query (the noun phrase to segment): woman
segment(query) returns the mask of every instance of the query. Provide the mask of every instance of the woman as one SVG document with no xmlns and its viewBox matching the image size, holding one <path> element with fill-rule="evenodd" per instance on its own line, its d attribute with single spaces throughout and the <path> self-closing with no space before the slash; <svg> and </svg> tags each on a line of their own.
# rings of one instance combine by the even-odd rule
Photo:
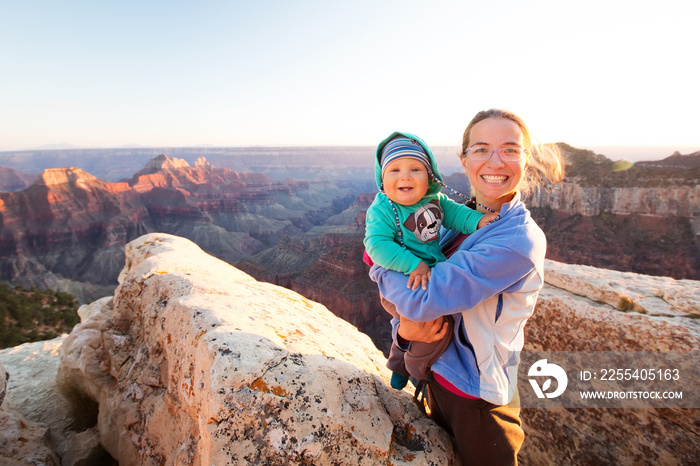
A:
<svg viewBox="0 0 700 466">
<path fill-rule="evenodd" d="M 433 373 L 428 382 L 428 402 L 432 418 L 453 435 L 463 464 L 517 464 L 517 455 L 524 438 L 520 420 L 516 386 L 519 351 L 523 348 L 523 327 L 533 311 L 538 293 L 542 286 L 546 239 L 521 200 L 521 194 L 541 176 L 557 182 L 563 174 L 558 154 L 553 149 L 534 145 L 527 127 L 519 117 L 507 111 L 489 110 L 478 113 L 465 129 L 460 159 L 474 191 L 473 205 L 481 212 L 498 212 L 499 220 L 467 236 L 449 231 L 442 241 L 449 259 L 433 267 L 427 290 L 407 288 L 407 276 L 374 266 L 369 274 L 377 283 L 383 297 L 394 304 L 402 317 L 397 330 L 397 343 L 404 348 L 412 341 L 432 342 L 442 337 L 447 328 L 443 321 L 444 316 L 452 316 L 454 324 L 450 345 L 432 367 Z"/>
</svg>

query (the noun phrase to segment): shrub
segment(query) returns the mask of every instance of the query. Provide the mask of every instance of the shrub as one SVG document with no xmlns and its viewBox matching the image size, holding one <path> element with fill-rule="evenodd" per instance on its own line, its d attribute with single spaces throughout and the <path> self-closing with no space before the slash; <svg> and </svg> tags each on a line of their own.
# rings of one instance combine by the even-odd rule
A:
<svg viewBox="0 0 700 466">
<path fill-rule="evenodd" d="M 23 343 L 44 340 L 54 338 L 58 335 L 69 332 L 80 321 L 77 312 L 79 303 L 75 297 L 68 293 L 49 290 L 39 290 L 34 287 L 27 289 L 20 286 L 13 287 L 6 283 L 0 282 L 0 348 L 12 347 Z"/>
</svg>

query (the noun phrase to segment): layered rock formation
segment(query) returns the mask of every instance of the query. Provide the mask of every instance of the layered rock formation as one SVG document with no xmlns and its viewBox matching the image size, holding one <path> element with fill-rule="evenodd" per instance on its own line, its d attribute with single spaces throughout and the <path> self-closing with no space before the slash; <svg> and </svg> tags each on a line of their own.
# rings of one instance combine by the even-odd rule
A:
<svg viewBox="0 0 700 466">
<path fill-rule="evenodd" d="M 32 393 L 27 379 L 23 377 L 22 369 L 28 369 L 33 363 L 16 364 L 23 359 L 34 360 L 37 356 L 36 346 L 44 346 L 44 343 L 35 343 L 30 351 L 26 351 L 29 345 L 2 351 L 1 360 L 11 368 L 12 377 L 0 362 L 0 464 L 11 466 L 34 464 L 57 466 L 61 463 L 51 442 L 51 434 L 60 430 L 59 426 L 52 431 L 49 426 L 58 419 L 47 416 L 39 421 L 31 419 L 31 413 L 36 413 L 40 407 L 47 407 L 45 401 L 51 398 L 42 390 L 34 400 L 35 405 L 22 404 L 22 395 L 28 391 Z M 36 371 L 33 375 L 34 379 L 43 382 L 42 388 L 50 390 L 50 386 L 56 386 L 54 381 L 59 359 L 55 356 L 53 370 L 46 371 L 47 367 L 33 367 Z M 42 362 L 48 361 L 42 355 L 38 355 Z M 50 382 L 44 377 L 51 377 Z M 18 355 L 22 358 L 17 362 Z"/>
<path fill-rule="evenodd" d="M 700 185 L 669 187 L 605 187 L 595 186 L 587 187 L 575 182 L 565 182 L 560 184 L 538 188 L 528 199 L 528 207 L 545 207 L 570 215 L 595 216 L 605 212 L 616 215 L 643 215 L 659 217 L 700 217 Z"/>
<path fill-rule="evenodd" d="M 544 231 L 548 238 L 547 258 L 563 262 L 658 276 L 666 276 L 677 278 L 700 279 L 700 237 L 695 231 L 700 222 L 699 218 L 642 216 L 637 214 L 625 216 L 605 213 L 595 216 L 570 215 L 549 209 L 530 208 L 533 217 Z"/>
<path fill-rule="evenodd" d="M 82 320 L 61 347 L 60 385 L 99 402 L 98 428 L 102 445 L 122 464 L 378 464 L 450 464 L 454 457 L 448 436 L 419 414 L 408 394 L 389 391 L 384 359 L 367 337 L 316 303 L 283 288 L 260 282 L 203 252 L 188 240 L 154 233 L 127 245 L 127 260 L 114 298 L 96 302 L 80 311 Z"/>
<path fill-rule="evenodd" d="M 276 182 L 261 173 L 237 173 L 227 169 L 213 168 L 204 158 L 191 167 L 185 161 L 161 155 L 150 161 L 143 170 L 127 181 L 112 183 L 104 182 L 78 168 L 46 169 L 32 186 L 18 193 L 0 193 L 0 279 L 16 284 L 69 291 L 85 301 L 111 293 L 116 286 L 116 278 L 124 263 L 122 249 L 127 242 L 147 232 L 164 231 L 191 238 L 207 251 L 231 263 L 275 244 L 281 237 L 305 231 L 346 206 L 345 196 L 352 195 L 352 188 L 321 182 Z"/>
<path fill-rule="evenodd" d="M 36 178 L 36 175 L 28 174 L 20 172 L 11 168 L 0 166 L 0 191 L 10 191 L 8 192 L 18 191 L 26 188 L 32 184 Z"/>
<path fill-rule="evenodd" d="M 195 149 L 180 148 L 172 151 L 196 161 L 192 166 L 184 160 L 160 155 L 150 160 L 141 171 L 119 183 L 105 183 L 86 173 L 86 166 L 104 172 L 106 159 L 110 167 L 122 171 L 158 150 L 66 151 L 0 154 L 0 159 L 32 167 L 47 163 L 80 162 L 82 168 L 48 169 L 33 186 L 20 192 L 0 194 L 0 280 L 72 292 L 85 302 L 113 291 L 117 273 L 123 265 L 121 250 L 126 242 L 148 232 L 163 231 L 192 239 L 208 252 L 231 263 L 267 250 L 284 237 L 306 232 L 346 207 L 361 189 L 375 190 L 371 167 L 371 148 L 299 148 Z M 698 154 L 674 155 L 662 161 L 640 163 L 629 166 L 611 161 L 601 155 L 563 145 L 569 175 L 563 184 L 539 188 L 526 201 L 549 238 L 548 257 L 553 260 L 677 278 L 700 279 L 700 221 L 698 217 Z M 454 151 L 444 149 L 441 161 L 446 173 L 459 167 Z M 466 193 L 469 189 L 462 173 L 447 178 L 450 185 Z M 274 181 L 274 178 L 304 173 L 314 181 Z M 237 169 L 216 168 L 200 157 L 206 154 Z M 349 182 L 363 166 L 368 171 L 363 183 Z M 278 275 L 293 284 L 293 273 L 272 271 L 267 274 Z M 321 254 L 327 253 L 326 240 L 308 239 L 309 245 L 323 244 Z M 267 174 L 242 172 L 251 169 L 264 170 Z M 363 298 L 344 306 L 362 305 Z M 337 232 L 346 236 L 353 231 Z"/>
<path fill-rule="evenodd" d="M 700 154 L 681 155 L 676 154 L 658 162 L 643 162 L 625 165 L 620 169 L 620 162 L 613 162 L 602 156 L 561 144 L 567 160 L 565 181 L 554 186 L 547 184 L 536 186 L 525 200 L 529 208 L 541 215 L 540 209 L 546 209 L 558 218 L 561 223 L 575 224 L 587 218 L 604 216 L 613 226 L 621 226 L 626 222 L 639 223 L 639 227 L 653 232 L 660 219 L 669 219 L 686 225 L 691 240 L 697 247 L 697 238 L 700 234 L 700 223 L 694 221 L 700 217 Z M 560 235 L 553 236 L 550 241 L 556 244 Z"/>
<path fill-rule="evenodd" d="M 559 144 L 566 163 L 566 180 L 558 185 L 543 185 L 536 187 L 528 200 L 528 206 L 548 208 L 572 215 L 594 216 L 603 213 L 618 215 L 637 215 L 663 217 L 698 217 L 700 213 L 700 153 L 682 155 L 677 153 L 665 159 L 654 162 L 626 163 L 622 161 L 614 162 L 599 154 Z"/>
<path fill-rule="evenodd" d="M 658 162 L 642 162 L 635 164 L 611 161 L 601 155 L 560 144 L 566 159 L 567 176 L 562 184 L 539 186 L 526 198 L 526 202 L 536 220 L 548 237 L 547 257 L 558 261 L 632 272 L 681 278 L 700 279 L 700 154 L 674 155 Z"/>
</svg>

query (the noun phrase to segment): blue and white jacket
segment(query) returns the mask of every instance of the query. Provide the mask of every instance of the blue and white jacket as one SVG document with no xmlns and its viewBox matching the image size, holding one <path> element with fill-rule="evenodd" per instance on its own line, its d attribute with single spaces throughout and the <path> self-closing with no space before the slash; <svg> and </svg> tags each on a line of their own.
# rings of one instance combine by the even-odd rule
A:
<svg viewBox="0 0 700 466">
<path fill-rule="evenodd" d="M 451 343 L 441 357 L 433 364 L 432 369 L 464 393 L 498 405 L 509 404 L 516 390 L 519 353 L 523 346 L 524 325 L 533 312 L 539 292 L 543 285 L 543 271 L 546 248 L 546 237 L 534 221 L 517 193 L 513 200 L 502 206 L 499 220 L 480 229 L 468 236 L 453 255 L 445 262 L 438 263 L 432 270 L 427 290 L 406 288 L 408 276 L 374 265 L 370 271 L 370 276 L 378 285 L 382 295 L 396 305 L 399 314 L 413 321 L 430 321 L 445 315 L 452 315 L 455 320 L 454 333 Z M 451 231 L 441 236 L 441 244 L 448 245 L 460 233 Z"/>
</svg>

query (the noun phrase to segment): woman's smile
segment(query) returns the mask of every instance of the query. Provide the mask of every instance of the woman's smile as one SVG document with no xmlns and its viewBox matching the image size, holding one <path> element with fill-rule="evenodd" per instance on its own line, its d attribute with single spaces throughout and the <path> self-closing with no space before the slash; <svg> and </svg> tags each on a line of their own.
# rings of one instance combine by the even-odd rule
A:
<svg viewBox="0 0 700 466">
<path fill-rule="evenodd" d="M 499 184 L 503 183 L 508 180 L 509 177 L 505 175 L 488 175 L 482 174 L 481 177 L 483 180 L 490 184 Z"/>
</svg>

